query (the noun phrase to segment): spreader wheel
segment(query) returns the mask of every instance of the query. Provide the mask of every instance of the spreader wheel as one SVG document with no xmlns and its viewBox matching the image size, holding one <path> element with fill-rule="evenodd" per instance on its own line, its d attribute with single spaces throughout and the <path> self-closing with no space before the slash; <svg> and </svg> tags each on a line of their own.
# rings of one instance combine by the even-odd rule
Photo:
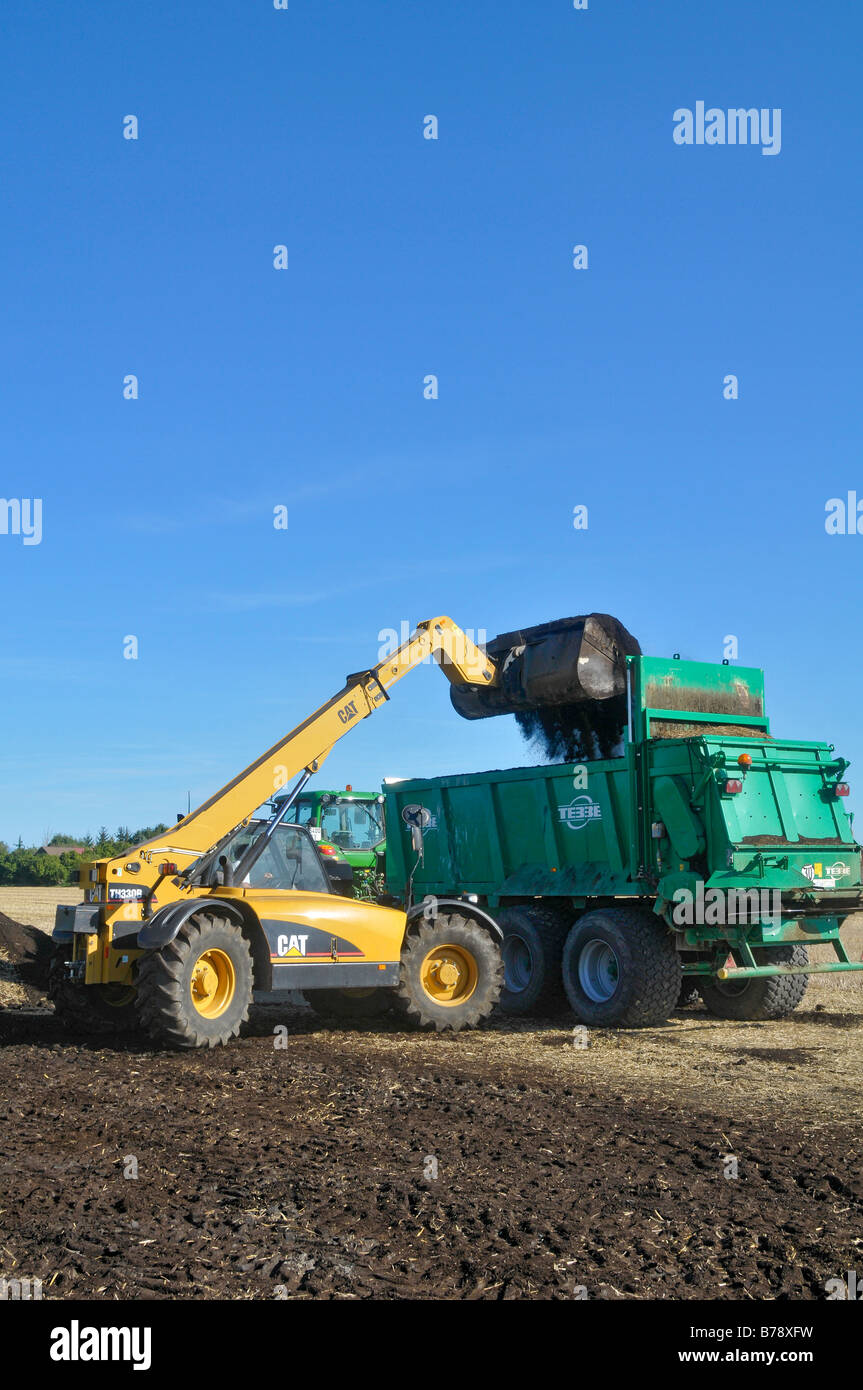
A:
<svg viewBox="0 0 863 1390">
<path fill-rule="evenodd" d="M 504 934 L 501 950 L 504 964 L 504 984 L 499 1006 L 503 1012 L 514 1016 L 552 1014 L 566 1007 L 561 968 L 563 948 L 574 914 L 559 907 L 541 904 L 507 907 L 497 915 L 497 922 Z"/>
<path fill-rule="evenodd" d="M 563 955 L 563 976 L 567 997 L 578 1020 L 592 1026 L 644 1027 L 664 1023 L 673 1011 L 681 989 L 681 964 L 668 928 L 653 914 L 634 907 L 595 909 L 579 919 L 568 936 Z"/>
<path fill-rule="evenodd" d="M 710 1013 L 719 1018 L 742 1021 L 755 1021 L 781 1017 L 797 1008 L 804 996 L 809 982 L 809 976 L 804 974 L 732 979 L 721 981 L 704 977 L 699 980 L 699 989 L 705 1005 Z M 807 946 L 800 944 L 784 943 L 775 946 L 753 949 L 753 955 L 759 965 L 780 965 L 803 966 L 808 964 Z"/>
</svg>

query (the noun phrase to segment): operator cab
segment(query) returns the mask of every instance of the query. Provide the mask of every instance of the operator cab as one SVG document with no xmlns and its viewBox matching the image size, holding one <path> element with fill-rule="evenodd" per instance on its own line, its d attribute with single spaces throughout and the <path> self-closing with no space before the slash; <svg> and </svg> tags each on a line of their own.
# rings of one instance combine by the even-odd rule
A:
<svg viewBox="0 0 863 1390">
<path fill-rule="evenodd" d="M 277 827 L 248 873 L 239 881 L 234 878 L 234 872 L 249 846 L 265 827 L 265 821 L 252 821 L 236 833 L 223 849 L 219 859 L 217 883 L 226 881 L 224 859 L 232 872 L 228 880 L 236 885 L 257 889 L 272 889 L 327 893 L 331 891 L 330 881 L 322 865 L 317 848 L 306 829 L 297 825 L 283 824 Z"/>
<path fill-rule="evenodd" d="M 320 893 L 353 896 L 352 868 L 337 851 L 328 846 L 327 858 L 323 857 L 309 829 L 280 819 L 278 813 L 268 820 L 257 817 L 231 832 L 209 851 L 191 864 L 182 876 L 188 883 L 207 888 L 217 888 L 229 886 Z"/>
</svg>

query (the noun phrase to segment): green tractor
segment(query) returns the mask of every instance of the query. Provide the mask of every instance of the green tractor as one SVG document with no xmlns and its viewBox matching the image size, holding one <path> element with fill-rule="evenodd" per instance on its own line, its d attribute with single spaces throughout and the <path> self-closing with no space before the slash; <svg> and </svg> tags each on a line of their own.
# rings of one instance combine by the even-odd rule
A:
<svg viewBox="0 0 863 1390">
<path fill-rule="evenodd" d="M 286 815 L 286 822 L 307 826 L 323 857 L 345 862 L 350 866 L 352 877 L 352 897 L 372 903 L 386 896 L 385 873 L 385 836 L 384 797 L 379 793 L 354 791 L 349 784 L 343 791 L 323 790 L 302 792 Z M 273 810 L 278 810 L 280 797 L 273 800 Z"/>
</svg>

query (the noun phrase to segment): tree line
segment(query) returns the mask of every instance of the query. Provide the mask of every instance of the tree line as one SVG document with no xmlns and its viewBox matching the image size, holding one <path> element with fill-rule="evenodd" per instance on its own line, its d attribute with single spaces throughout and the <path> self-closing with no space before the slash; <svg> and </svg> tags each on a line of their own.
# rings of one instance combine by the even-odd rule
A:
<svg viewBox="0 0 863 1390">
<path fill-rule="evenodd" d="M 0 840 L 0 885 L 35 886 L 77 884 L 82 863 L 118 855 L 169 829 L 165 823 L 133 831 L 122 825 L 112 835 L 106 827 L 101 827 L 96 838 L 89 834 L 78 837 L 58 833 L 47 842 L 51 847 L 68 845 L 81 846 L 80 851 L 70 848 L 59 854 L 47 854 L 45 846 L 27 847 L 20 838 L 12 849 Z"/>
</svg>

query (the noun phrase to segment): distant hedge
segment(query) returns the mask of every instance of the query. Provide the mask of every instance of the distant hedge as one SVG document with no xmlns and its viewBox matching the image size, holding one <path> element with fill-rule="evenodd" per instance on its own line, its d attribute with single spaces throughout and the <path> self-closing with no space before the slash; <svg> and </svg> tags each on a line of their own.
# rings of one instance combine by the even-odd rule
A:
<svg viewBox="0 0 863 1390">
<path fill-rule="evenodd" d="M 167 830 L 167 826 L 162 824 L 132 832 L 121 826 L 113 837 L 102 827 L 97 840 L 91 836 L 69 837 L 53 836 L 51 845 L 72 842 L 83 847 L 82 851 L 69 850 L 57 855 L 49 855 L 41 848 L 23 846 L 20 842 L 13 850 L 0 841 L 0 885 L 29 886 L 56 886 L 68 884 L 77 884 L 82 863 L 100 858 L 113 857 Z"/>
</svg>

